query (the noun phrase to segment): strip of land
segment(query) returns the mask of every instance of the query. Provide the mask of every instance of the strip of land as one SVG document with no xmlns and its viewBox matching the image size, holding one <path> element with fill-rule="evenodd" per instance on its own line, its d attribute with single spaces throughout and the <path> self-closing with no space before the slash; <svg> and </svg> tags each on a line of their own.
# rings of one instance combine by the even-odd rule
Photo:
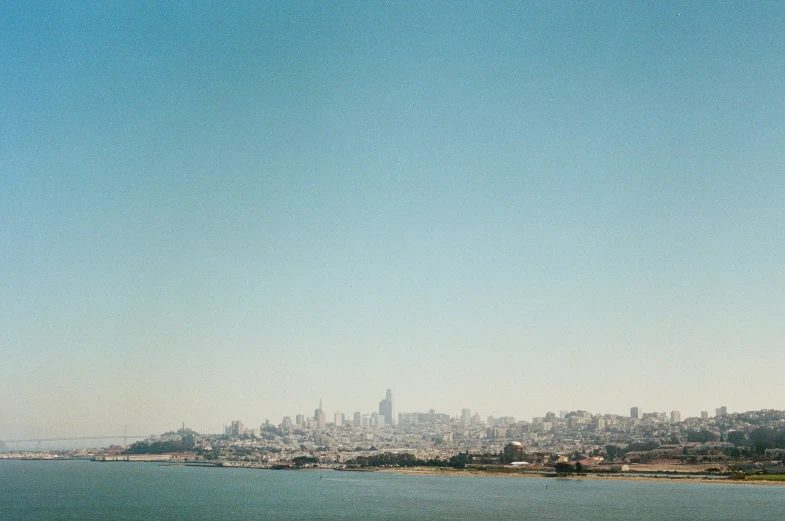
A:
<svg viewBox="0 0 785 521">
<path fill-rule="evenodd" d="M 725 484 L 746 485 L 762 485 L 785 486 L 785 476 L 749 476 L 744 479 L 731 479 L 724 477 L 707 477 L 687 474 L 668 476 L 660 474 L 647 476 L 639 475 L 627 475 L 623 473 L 608 474 L 596 473 L 588 473 L 579 475 L 563 476 L 532 472 L 502 472 L 490 470 L 472 469 L 426 468 L 386 468 L 376 470 L 382 472 L 424 476 L 491 477 L 526 478 L 543 478 L 559 480 L 602 480 L 644 482 L 661 482 L 668 481 L 679 482 Z"/>
</svg>

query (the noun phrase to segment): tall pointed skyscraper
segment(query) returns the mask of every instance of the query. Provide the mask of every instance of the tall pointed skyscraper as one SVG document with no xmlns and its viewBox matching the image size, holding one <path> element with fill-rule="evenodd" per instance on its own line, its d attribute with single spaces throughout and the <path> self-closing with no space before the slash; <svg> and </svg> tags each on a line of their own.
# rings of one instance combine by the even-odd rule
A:
<svg viewBox="0 0 785 521">
<path fill-rule="evenodd" d="M 320 398 L 319 408 L 315 410 L 314 417 L 318 428 L 324 428 L 326 425 L 326 416 L 323 410 L 322 401 Z"/>
<path fill-rule="evenodd" d="M 379 402 L 379 414 L 385 417 L 385 425 L 391 426 L 395 426 L 397 423 L 397 419 L 395 414 L 395 410 L 393 398 L 391 389 L 387 389 L 385 399 Z"/>
</svg>

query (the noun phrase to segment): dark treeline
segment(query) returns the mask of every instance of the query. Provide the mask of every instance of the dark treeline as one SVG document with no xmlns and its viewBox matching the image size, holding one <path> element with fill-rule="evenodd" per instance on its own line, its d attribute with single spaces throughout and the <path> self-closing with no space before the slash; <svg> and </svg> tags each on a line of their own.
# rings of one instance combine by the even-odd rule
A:
<svg viewBox="0 0 785 521">
<path fill-rule="evenodd" d="M 731 431 L 723 438 L 707 430 L 693 431 L 689 433 L 687 441 L 692 442 L 707 442 L 724 441 L 732 444 L 738 448 L 743 447 L 749 449 L 749 454 L 744 455 L 763 455 L 766 449 L 785 449 L 785 429 L 776 430 L 769 427 L 760 427 L 747 433 L 738 431 Z"/>
<path fill-rule="evenodd" d="M 469 461 L 469 452 L 455 455 L 446 460 L 438 458 L 428 460 L 420 459 L 410 453 L 385 453 L 368 456 L 360 456 L 348 461 L 347 465 L 359 467 L 416 467 L 420 466 L 433 467 L 441 467 L 464 468 Z"/>
<path fill-rule="evenodd" d="M 187 436 L 181 441 L 163 441 L 148 443 L 142 441 L 134 443 L 123 452 L 123 454 L 159 454 L 177 452 L 186 452 L 194 450 L 193 438 Z"/>
<path fill-rule="evenodd" d="M 306 466 L 309 464 L 318 464 L 319 460 L 317 457 L 300 456 L 293 458 L 293 462 L 295 466 L 300 467 Z"/>
<path fill-rule="evenodd" d="M 766 449 L 785 449 L 785 429 L 778 431 L 768 427 L 761 427 L 750 433 L 748 437 L 750 446 L 755 453 L 760 455 L 764 454 Z"/>
<path fill-rule="evenodd" d="M 749 432 L 731 431 L 722 436 L 705 429 L 691 431 L 687 432 L 685 441 L 694 443 L 727 442 L 734 446 L 721 449 L 723 453 L 730 457 L 763 457 L 767 449 L 785 449 L 785 428 L 779 429 L 774 429 L 770 427 L 760 427 Z M 622 458 L 631 451 L 650 451 L 658 448 L 662 445 L 654 440 L 641 442 L 631 443 L 626 446 L 610 445 L 605 446 L 606 456 L 611 460 Z M 706 449 L 700 450 L 695 454 L 706 454 Z M 680 440 L 674 440 L 670 443 L 679 444 Z M 685 449 L 684 454 L 688 454 Z"/>
</svg>

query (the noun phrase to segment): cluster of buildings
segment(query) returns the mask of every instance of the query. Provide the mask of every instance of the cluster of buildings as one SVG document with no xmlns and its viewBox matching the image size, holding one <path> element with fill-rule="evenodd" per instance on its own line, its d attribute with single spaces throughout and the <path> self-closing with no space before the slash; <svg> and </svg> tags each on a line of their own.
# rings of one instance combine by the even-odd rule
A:
<svg viewBox="0 0 785 521">
<path fill-rule="evenodd" d="M 357 411 L 350 416 L 340 412 L 335 412 L 331 423 L 327 421 L 327 416 L 323 409 L 322 401 L 320 400 L 319 406 L 314 412 L 314 416 L 308 417 L 303 414 L 296 414 L 294 422 L 290 416 L 285 416 L 279 426 L 280 430 L 291 433 L 295 430 L 303 430 L 324 429 L 329 423 L 333 426 L 352 426 L 368 428 L 375 428 L 394 427 L 397 423 L 392 392 L 388 388 L 385 398 L 380 401 L 378 412 L 373 412 L 368 414 Z M 246 434 L 255 435 L 255 431 L 251 430 Z M 259 429 L 262 430 L 270 424 L 266 424 Z M 233 425 L 240 422 L 232 422 Z"/>
<path fill-rule="evenodd" d="M 698 417 L 682 418 L 680 412 L 645 412 L 639 407 L 631 407 L 629 416 L 591 413 L 583 410 L 550 412 L 527 421 L 508 416 L 483 418 L 466 407 L 456 416 L 434 411 L 396 413 L 392 390 L 388 389 L 376 412 L 346 415 L 336 411 L 328 422 L 321 402 L 312 416 L 296 415 L 294 421 L 287 416 L 277 425 L 266 422 L 257 429 L 244 429 L 241 422 L 235 420 L 225 429 L 224 436 L 203 436 L 198 439 L 197 453 L 219 455 L 226 458 L 266 465 L 276 465 L 302 455 L 316 456 L 323 464 L 340 464 L 360 456 L 381 452 L 409 452 L 422 459 L 437 458 L 447 459 L 457 453 L 486 454 L 502 454 L 513 442 L 525 448 L 528 454 L 564 458 L 577 454 L 599 461 L 621 458 L 608 452 L 610 447 L 619 447 L 624 462 L 633 463 L 662 458 L 696 461 L 718 461 L 738 446 L 739 436 L 733 437 L 732 433 L 748 434 L 763 424 L 785 432 L 785 412 L 773 411 L 729 414 L 725 406 L 717 408 L 712 418 L 706 410 Z M 698 433 L 707 439 L 696 439 Z"/>
<path fill-rule="evenodd" d="M 293 419 L 287 415 L 277 426 L 268 421 L 256 428 L 248 428 L 239 420 L 231 421 L 221 434 L 200 434 L 185 428 L 147 440 L 151 442 L 187 440 L 194 459 L 240 465 L 271 466 L 283 464 L 299 457 L 318 458 L 319 464 L 340 465 L 359 457 L 382 453 L 410 453 L 420 459 L 447 459 L 459 453 L 467 453 L 480 462 L 493 461 L 493 455 L 501 456 L 516 449 L 516 459 L 538 462 L 566 460 L 580 456 L 587 462 L 643 463 L 663 459 L 688 463 L 725 461 L 749 454 L 755 430 L 764 427 L 785 439 L 785 411 L 765 410 L 729 414 L 726 406 L 718 407 L 712 417 L 704 410 L 699 417 L 682 418 L 680 412 L 645 412 L 639 407 L 631 407 L 629 415 L 599 414 L 581 410 L 550 412 L 527 421 L 508 416 L 483 418 L 466 407 L 457 415 L 443 414 L 432 409 L 426 412 L 396 412 L 392 389 L 388 389 L 375 412 L 346 415 L 337 411 L 328 419 L 321 400 L 313 415 L 297 414 Z M 767 447 L 766 456 L 782 458 L 785 448 Z"/>
<path fill-rule="evenodd" d="M 656 418 L 656 420 L 662 422 L 667 421 L 668 418 L 665 412 L 656 412 L 644 413 L 640 407 L 636 406 L 630 408 L 630 417 L 636 419 Z M 670 424 L 677 424 L 681 422 L 681 414 L 677 409 L 670 412 Z M 727 406 L 722 406 L 715 409 L 715 417 L 720 417 L 728 415 Z M 701 412 L 701 420 L 709 420 L 709 411 L 705 410 Z"/>
</svg>

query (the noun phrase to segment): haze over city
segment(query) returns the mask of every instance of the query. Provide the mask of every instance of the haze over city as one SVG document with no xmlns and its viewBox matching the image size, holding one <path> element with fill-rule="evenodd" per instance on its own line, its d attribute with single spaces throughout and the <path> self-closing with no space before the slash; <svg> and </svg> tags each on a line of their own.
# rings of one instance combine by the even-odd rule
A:
<svg viewBox="0 0 785 521">
<path fill-rule="evenodd" d="M 785 306 L 785 31 L 785 3 L 639 2 L 282 3 L 112 2 L 103 4 L 3 4 L 0 13 L 0 439 L 120 434 L 125 424 L 138 433 L 159 433 L 181 425 L 213 433 L 238 417 L 251 426 L 314 410 L 321 398 L 327 415 L 375 410 L 385 389 L 395 388 L 397 411 L 476 412 L 525 419 L 564 409 L 628 415 L 632 406 L 690 416 L 725 405 L 731 412 L 781 407 Z"/>
</svg>

